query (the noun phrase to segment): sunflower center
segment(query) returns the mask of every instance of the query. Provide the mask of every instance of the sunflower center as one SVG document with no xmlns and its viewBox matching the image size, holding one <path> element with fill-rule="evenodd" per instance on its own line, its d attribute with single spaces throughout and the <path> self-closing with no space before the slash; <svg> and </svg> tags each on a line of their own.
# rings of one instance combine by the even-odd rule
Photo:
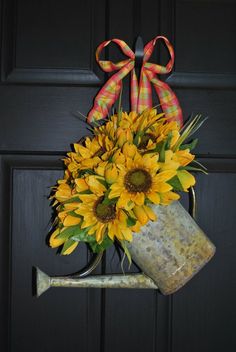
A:
<svg viewBox="0 0 236 352">
<path fill-rule="evenodd" d="M 115 219 L 116 216 L 115 205 L 107 204 L 109 205 L 105 204 L 102 203 L 104 198 L 102 197 L 100 197 L 95 204 L 94 208 L 94 212 L 97 219 L 102 222 L 104 223 L 109 222 Z"/>
<path fill-rule="evenodd" d="M 151 175 L 145 170 L 140 168 L 136 168 L 128 172 L 125 176 L 125 181 L 124 183 L 127 190 L 132 193 L 141 192 L 146 192 L 150 189 L 152 182 Z"/>
</svg>

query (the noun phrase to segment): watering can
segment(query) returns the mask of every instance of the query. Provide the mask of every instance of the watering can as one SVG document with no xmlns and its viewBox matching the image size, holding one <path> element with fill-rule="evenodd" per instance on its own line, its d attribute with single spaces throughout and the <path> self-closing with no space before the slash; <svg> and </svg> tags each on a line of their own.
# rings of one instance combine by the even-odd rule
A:
<svg viewBox="0 0 236 352">
<path fill-rule="evenodd" d="M 153 222 L 149 221 L 139 232 L 134 234 L 132 242 L 127 242 L 127 246 L 133 261 L 141 268 L 141 273 L 136 274 L 118 275 L 102 275 L 88 276 L 100 262 L 103 253 L 98 254 L 93 262 L 78 276 L 75 275 L 62 277 L 50 277 L 39 269 L 36 269 L 37 291 L 37 297 L 51 287 L 109 288 L 158 289 L 165 295 L 174 293 L 188 281 L 211 259 L 215 252 L 215 246 L 208 238 L 195 222 L 193 218 L 196 212 L 196 199 L 194 189 L 190 188 L 190 215 L 180 203 L 176 201 L 167 206 L 159 205 L 154 205 L 153 209 L 157 216 L 157 221 Z"/>
</svg>

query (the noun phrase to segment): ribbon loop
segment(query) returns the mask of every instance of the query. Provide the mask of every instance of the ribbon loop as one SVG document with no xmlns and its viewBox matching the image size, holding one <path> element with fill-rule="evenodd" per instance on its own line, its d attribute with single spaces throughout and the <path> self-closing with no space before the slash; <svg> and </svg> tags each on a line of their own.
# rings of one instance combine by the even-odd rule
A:
<svg viewBox="0 0 236 352">
<path fill-rule="evenodd" d="M 144 55 L 144 60 L 145 68 L 151 69 L 151 70 L 157 74 L 165 74 L 170 73 L 172 69 L 174 64 L 174 52 L 173 48 L 168 39 L 162 36 L 157 36 L 152 40 L 148 43 L 146 45 L 144 49 L 145 54 Z M 163 40 L 168 50 L 169 56 L 170 54 L 170 59 L 166 66 L 162 66 L 157 64 L 148 63 L 147 61 L 149 60 L 151 56 L 155 46 L 158 40 Z"/>
<path fill-rule="evenodd" d="M 130 61 L 130 59 L 134 61 L 134 53 L 124 41 L 117 39 L 113 39 L 111 40 L 105 41 L 99 45 L 96 51 L 96 60 L 99 65 L 102 69 L 103 71 L 108 72 L 112 72 L 112 71 L 120 69 Z M 104 60 L 100 60 L 99 57 L 103 49 L 104 48 L 110 44 L 112 42 L 113 42 L 117 44 L 123 53 L 125 55 L 129 57 L 130 58 L 125 60 L 119 61 L 121 62 L 113 63 L 112 61 Z"/>
<path fill-rule="evenodd" d="M 122 79 L 131 72 L 131 87 L 130 91 L 131 97 L 131 110 L 141 113 L 148 108 L 152 108 L 152 94 L 151 83 L 152 83 L 159 99 L 161 107 L 166 117 L 169 121 L 177 121 L 181 127 L 183 123 L 182 112 L 178 100 L 174 93 L 168 85 L 157 78 L 157 74 L 164 74 L 168 73 L 172 70 L 174 63 L 174 51 L 172 46 L 167 38 L 162 36 L 158 36 L 145 45 L 144 50 L 143 60 L 141 68 L 140 78 L 138 83 L 137 76 L 135 72 L 135 54 L 124 41 L 118 39 L 114 39 L 101 43 L 97 49 L 96 54 L 96 59 L 101 68 L 106 72 L 118 71 L 111 77 L 108 80 L 99 92 L 95 99 L 93 108 L 89 113 L 87 120 L 89 122 L 104 118 L 108 115 L 109 110 L 118 98 L 122 84 Z M 111 61 L 99 60 L 99 56 L 103 48 L 110 44 L 112 42 L 116 43 L 124 54 L 129 58 L 116 63 Z M 170 59 L 165 67 L 160 65 L 148 62 L 151 55 L 158 40 L 163 40 L 169 52 Z"/>
</svg>

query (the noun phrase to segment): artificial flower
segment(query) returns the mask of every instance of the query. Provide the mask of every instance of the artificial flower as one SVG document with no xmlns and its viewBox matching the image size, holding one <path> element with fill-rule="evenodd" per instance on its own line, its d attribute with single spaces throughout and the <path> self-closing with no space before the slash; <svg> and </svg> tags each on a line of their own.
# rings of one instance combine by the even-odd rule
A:
<svg viewBox="0 0 236 352">
<path fill-rule="evenodd" d="M 114 204 L 103 203 L 104 197 L 100 197 L 94 194 L 89 194 L 85 195 L 80 195 L 81 203 L 78 208 L 75 212 L 83 217 L 81 225 L 81 229 L 88 228 L 88 235 L 94 236 L 99 244 L 102 242 L 106 233 L 113 241 L 116 236 L 120 240 L 125 240 L 130 241 L 132 238 L 132 233 L 131 229 L 127 225 L 127 215 L 121 210 L 116 208 Z"/>
</svg>

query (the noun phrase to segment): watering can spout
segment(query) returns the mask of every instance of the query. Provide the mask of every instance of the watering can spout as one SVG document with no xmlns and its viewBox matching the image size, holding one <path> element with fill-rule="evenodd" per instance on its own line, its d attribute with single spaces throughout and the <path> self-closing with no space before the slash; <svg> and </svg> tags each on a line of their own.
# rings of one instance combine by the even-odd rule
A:
<svg viewBox="0 0 236 352">
<path fill-rule="evenodd" d="M 41 295 L 50 288 L 51 284 L 51 278 L 45 273 L 38 268 L 36 268 L 36 275 L 37 291 L 36 293 L 38 298 Z"/>
<path fill-rule="evenodd" d="M 39 269 L 37 267 L 37 295 L 38 297 L 43 293 L 50 287 L 58 287 L 85 288 L 89 287 L 92 288 L 118 288 L 141 289 L 157 289 L 157 287 L 153 280 L 144 274 L 137 274 L 121 275 L 117 274 L 113 275 L 96 275 L 88 277 L 82 278 L 73 276 L 57 277 L 50 277 Z"/>
</svg>

